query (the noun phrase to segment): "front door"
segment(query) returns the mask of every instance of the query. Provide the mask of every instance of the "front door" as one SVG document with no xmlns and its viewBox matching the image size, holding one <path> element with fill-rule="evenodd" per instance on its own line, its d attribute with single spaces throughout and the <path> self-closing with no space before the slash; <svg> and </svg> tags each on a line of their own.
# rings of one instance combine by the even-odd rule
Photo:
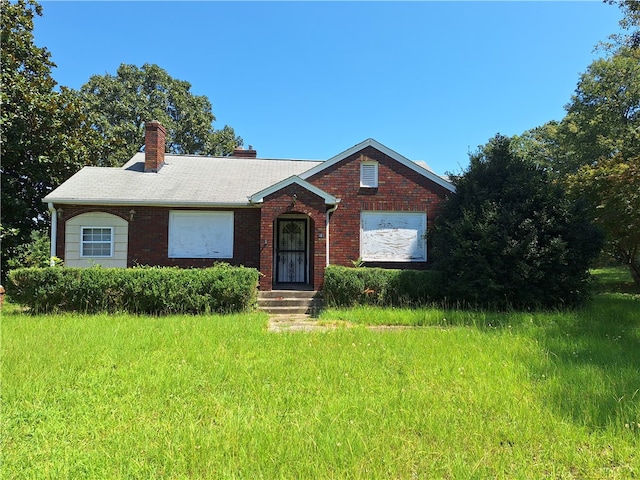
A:
<svg viewBox="0 0 640 480">
<path fill-rule="evenodd" d="M 307 266 L 308 262 L 307 247 L 307 221 L 304 219 L 277 219 L 276 260 L 276 279 L 277 283 L 292 283 L 307 284 Z"/>
</svg>

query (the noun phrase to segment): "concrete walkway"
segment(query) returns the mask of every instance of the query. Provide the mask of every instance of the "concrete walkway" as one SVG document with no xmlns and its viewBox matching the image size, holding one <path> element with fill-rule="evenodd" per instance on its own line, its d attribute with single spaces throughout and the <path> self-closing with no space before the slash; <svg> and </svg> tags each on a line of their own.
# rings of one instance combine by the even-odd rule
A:
<svg viewBox="0 0 640 480">
<path fill-rule="evenodd" d="M 349 328 L 358 326 L 349 322 L 340 320 L 331 321 L 321 320 L 305 314 L 296 314 L 292 315 L 271 315 L 268 322 L 268 326 L 267 331 L 277 333 L 292 331 L 310 332 L 315 331 L 323 332 L 335 330 L 339 328 Z M 384 331 L 393 330 L 401 330 L 421 328 L 421 327 L 386 325 L 374 325 L 366 327 L 370 330 Z"/>
<path fill-rule="evenodd" d="M 347 327 L 351 325 L 346 322 L 339 321 L 333 322 L 327 322 L 316 319 L 309 315 L 303 314 L 294 314 L 290 315 L 271 315 L 268 322 L 268 332 L 302 331 L 324 331 L 333 330 L 339 327 Z"/>
</svg>

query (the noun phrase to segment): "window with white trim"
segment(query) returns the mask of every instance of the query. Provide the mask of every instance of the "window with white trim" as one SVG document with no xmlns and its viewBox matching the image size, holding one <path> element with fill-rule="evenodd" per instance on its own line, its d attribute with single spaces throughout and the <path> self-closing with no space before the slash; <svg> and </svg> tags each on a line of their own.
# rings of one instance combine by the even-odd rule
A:
<svg viewBox="0 0 640 480">
<path fill-rule="evenodd" d="M 95 227 L 81 227 L 81 257 L 113 257 L 113 242 L 114 238 L 113 231 L 113 227 Z"/>
<path fill-rule="evenodd" d="M 233 258 L 234 229 L 234 212 L 212 211 L 185 211 L 175 210 L 169 213 L 168 258 Z"/>
<path fill-rule="evenodd" d="M 360 187 L 367 188 L 378 188 L 378 162 L 374 161 L 363 161 L 360 165 Z"/>
<path fill-rule="evenodd" d="M 408 262 L 421 262 L 426 261 L 426 212 L 400 212 L 366 211 L 361 213 L 360 250 L 360 255 L 363 261 Z"/>
</svg>

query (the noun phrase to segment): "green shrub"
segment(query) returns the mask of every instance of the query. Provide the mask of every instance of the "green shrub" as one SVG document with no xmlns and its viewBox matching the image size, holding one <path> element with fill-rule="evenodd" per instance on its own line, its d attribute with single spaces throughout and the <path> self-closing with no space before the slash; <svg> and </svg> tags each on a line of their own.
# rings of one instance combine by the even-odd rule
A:
<svg viewBox="0 0 640 480">
<path fill-rule="evenodd" d="M 50 265 L 51 258 L 50 245 L 50 240 L 46 232 L 32 231 L 30 238 L 31 242 L 17 246 L 12 256 L 6 260 L 9 269 L 32 267 L 46 267 Z M 60 264 L 60 260 L 56 258 L 55 261 Z"/>
<path fill-rule="evenodd" d="M 12 300 L 28 307 L 34 312 L 71 311 L 84 312 L 113 312 L 117 311 L 160 315 L 178 313 L 188 314 L 241 312 L 251 309 L 255 304 L 258 273 L 255 269 L 220 264 L 206 269 L 183 269 L 168 267 L 144 267 L 129 269 L 107 268 L 23 268 L 10 271 L 9 276 L 11 284 L 10 295 Z"/>
<path fill-rule="evenodd" d="M 406 306 L 431 304 L 435 302 L 439 302 L 442 298 L 443 282 L 441 274 L 433 270 L 422 271 L 412 270 L 392 270 L 393 274 L 389 280 L 386 291 L 386 295 L 391 298 L 394 305 L 401 305 Z"/>
<path fill-rule="evenodd" d="M 324 296 L 327 306 L 338 307 L 350 307 L 358 305 L 399 306 L 413 306 L 424 305 L 439 301 L 441 297 L 441 277 L 437 272 L 431 271 L 402 270 L 375 268 L 352 268 L 332 265 L 326 268 L 324 283 Z"/>
<path fill-rule="evenodd" d="M 445 295 L 448 299 L 472 307 L 507 310 L 512 309 L 556 308 L 577 305 L 585 301 L 590 293 L 588 272 L 602 245 L 602 235 L 591 222 L 582 202 L 570 200 L 560 185 L 552 179 L 547 171 L 513 151 L 510 138 L 498 135 L 471 157 L 470 167 L 459 177 L 453 179 L 457 192 L 444 202 L 432 233 L 432 257 L 435 261 L 434 268 L 447 279 Z"/>
</svg>

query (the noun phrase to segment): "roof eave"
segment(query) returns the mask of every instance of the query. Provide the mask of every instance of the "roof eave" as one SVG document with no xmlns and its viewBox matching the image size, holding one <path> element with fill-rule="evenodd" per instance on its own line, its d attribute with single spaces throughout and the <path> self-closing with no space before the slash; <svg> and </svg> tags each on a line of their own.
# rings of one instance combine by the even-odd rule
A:
<svg viewBox="0 0 640 480">
<path fill-rule="evenodd" d="M 249 202 L 227 202 L 175 201 L 170 202 L 162 201 L 117 200 L 105 199 L 90 200 L 86 199 L 62 198 L 53 198 L 44 197 L 42 203 L 51 203 L 55 205 L 71 205 L 94 206 L 136 206 L 159 207 L 177 207 L 210 208 L 248 208 L 256 206 Z"/>
</svg>

